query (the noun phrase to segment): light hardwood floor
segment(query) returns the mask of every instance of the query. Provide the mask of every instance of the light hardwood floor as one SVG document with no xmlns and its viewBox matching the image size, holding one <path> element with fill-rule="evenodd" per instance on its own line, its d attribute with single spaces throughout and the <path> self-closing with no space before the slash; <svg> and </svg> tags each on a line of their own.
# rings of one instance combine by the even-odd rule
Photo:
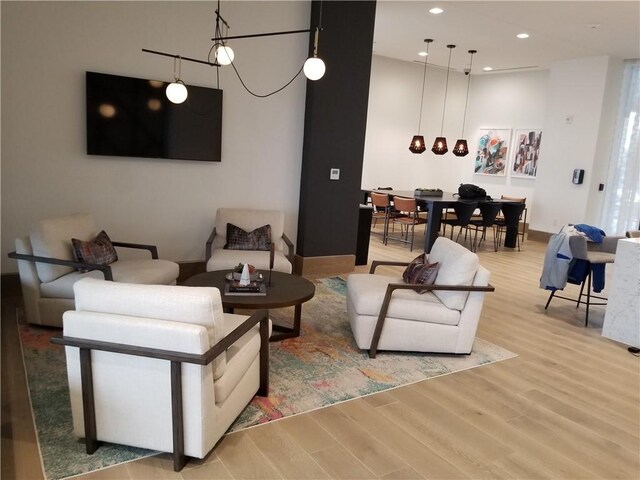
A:
<svg viewBox="0 0 640 480">
<path fill-rule="evenodd" d="M 548 295 L 537 287 L 546 244 L 533 241 L 524 241 L 521 252 L 509 249 L 493 252 L 490 242 L 478 251 L 482 264 L 490 270 L 496 291 L 486 299 L 478 336 L 519 354 L 517 358 L 406 386 L 226 436 L 205 460 L 191 461 L 181 473 L 173 473 L 170 457 L 164 454 L 85 475 L 80 479 L 291 479 L 324 478 L 359 479 L 460 478 L 483 479 L 640 479 L 640 361 L 623 346 L 600 336 L 605 307 L 592 307 L 589 328 L 583 328 L 584 309 L 562 300 L 554 300 L 546 313 L 544 307 Z M 2 311 L 2 479 L 42 479 L 15 329 L 15 302 L 4 301 Z M 400 245 L 383 246 L 379 237 L 372 237 L 368 259 L 390 260 L 414 258 L 419 252 Z M 418 244 L 424 237 L 416 232 Z M 571 285 L 566 292 L 578 292 Z"/>
</svg>

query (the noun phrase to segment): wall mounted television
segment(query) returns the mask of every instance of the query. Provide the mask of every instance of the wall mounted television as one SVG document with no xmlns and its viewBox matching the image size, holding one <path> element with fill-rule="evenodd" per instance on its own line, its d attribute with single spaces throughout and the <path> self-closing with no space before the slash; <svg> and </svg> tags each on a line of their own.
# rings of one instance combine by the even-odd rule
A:
<svg viewBox="0 0 640 480">
<path fill-rule="evenodd" d="M 165 96 L 166 82 L 91 72 L 86 72 L 87 154 L 95 155 L 160 158 L 217 162 L 221 161 L 222 113 L 222 90 L 188 85 L 188 98 L 183 104 L 173 104 Z"/>
</svg>

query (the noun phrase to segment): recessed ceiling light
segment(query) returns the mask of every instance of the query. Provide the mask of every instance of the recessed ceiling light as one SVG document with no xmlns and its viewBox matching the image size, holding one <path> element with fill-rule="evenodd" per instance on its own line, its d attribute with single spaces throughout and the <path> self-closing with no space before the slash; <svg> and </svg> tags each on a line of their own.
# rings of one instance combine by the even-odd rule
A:
<svg viewBox="0 0 640 480">
<path fill-rule="evenodd" d="M 425 51 L 422 51 L 418 53 L 418 55 L 424 57 L 428 55 L 429 54 Z"/>
<path fill-rule="evenodd" d="M 529 38 L 529 34 L 525 33 L 520 33 L 516 35 L 518 37 L 516 38 L 524 39 Z"/>
<path fill-rule="evenodd" d="M 433 14 L 438 14 L 443 13 L 444 10 L 438 7 L 435 7 L 429 10 L 429 12 Z"/>
<path fill-rule="evenodd" d="M 492 67 L 488 66 L 486 67 L 484 67 L 483 70 L 486 71 L 492 71 L 493 69 Z"/>
</svg>

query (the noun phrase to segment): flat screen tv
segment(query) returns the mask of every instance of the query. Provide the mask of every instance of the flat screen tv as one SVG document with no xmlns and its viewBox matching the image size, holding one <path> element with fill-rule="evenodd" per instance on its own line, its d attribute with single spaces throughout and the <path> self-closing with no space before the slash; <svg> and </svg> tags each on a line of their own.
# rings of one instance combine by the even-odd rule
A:
<svg viewBox="0 0 640 480">
<path fill-rule="evenodd" d="M 221 162 L 222 102 L 222 90 L 188 85 L 188 98 L 183 104 L 173 104 L 165 96 L 166 82 L 91 72 L 86 72 L 87 154 L 93 155 L 161 158 Z"/>
</svg>

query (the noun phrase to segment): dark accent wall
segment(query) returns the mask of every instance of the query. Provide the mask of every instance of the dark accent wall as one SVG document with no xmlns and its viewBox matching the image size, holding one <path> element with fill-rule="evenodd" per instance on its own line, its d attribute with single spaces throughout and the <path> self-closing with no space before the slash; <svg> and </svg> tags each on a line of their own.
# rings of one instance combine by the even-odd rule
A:
<svg viewBox="0 0 640 480">
<path fill-rule="evenodd" d="M 303 152 L 297 240 L 297 254 L 303 257 L 356 254 L 359 205 L 362 200 L 361 181 L 367 114 L 376 3 L 371 1 L 313 1 L 310 26 L 315 29 L 322 7 L 322 28 L 319 39 L 318 54 L 325 62 L 326 72 L 323 78 L 317 81 L 307 81 Z M 340 180 L 334 181 L 329 179 L 331 168 L 340 168 Z M 312 51 L 314 38 L 312 33 L 310 45 Z"/>
</svg>

